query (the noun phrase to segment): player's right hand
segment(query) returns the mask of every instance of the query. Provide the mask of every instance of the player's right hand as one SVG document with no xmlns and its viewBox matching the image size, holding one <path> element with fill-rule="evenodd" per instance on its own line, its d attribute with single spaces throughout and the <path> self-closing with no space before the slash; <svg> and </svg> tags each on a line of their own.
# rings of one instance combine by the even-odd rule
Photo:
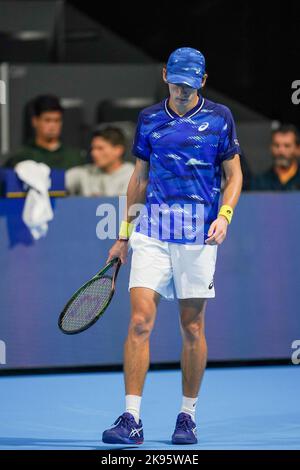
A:
<svg viewBox="0 0 300 470">
<path fill-rule="evenodd" d="M 109 263 L 113 258 L 120 258 L 122 264 L 125 264 L 127 260 L 128 250 L 128 240 L 117 240 L 114 244 L 109 251 L 109 255 L 105 263 Z"/>
</svg>

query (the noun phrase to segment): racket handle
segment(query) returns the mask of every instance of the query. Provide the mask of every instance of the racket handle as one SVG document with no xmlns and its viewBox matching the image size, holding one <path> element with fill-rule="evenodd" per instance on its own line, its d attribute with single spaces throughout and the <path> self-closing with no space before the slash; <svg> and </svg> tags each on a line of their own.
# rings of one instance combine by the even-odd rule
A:
<svg viewBox="0 0 300 470">
<path fill-rule="evenodd" d="M 118 273 L 120 268 L 122 264 L 121 259 L 117 258 L 118 259 L 117 264 L 113 277 L 112 284 L 112 288 L 115 289 L 115 285 Z"/>
<path fill-rule="evenodd" d="M 115 257 L 106 264 L 105 268 L 108 268 L 114 265 L 115 263 L 120 262 L 120 259 L 117 257 Z"/>
</svg>

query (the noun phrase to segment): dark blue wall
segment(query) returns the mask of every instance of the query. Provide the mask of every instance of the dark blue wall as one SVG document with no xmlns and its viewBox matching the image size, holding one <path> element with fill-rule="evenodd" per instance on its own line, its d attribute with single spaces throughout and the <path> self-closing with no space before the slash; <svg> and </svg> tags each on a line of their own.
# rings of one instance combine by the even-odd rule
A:
<svg viewBox="0 0 300 470">
<path fill-rule="evenodd" d="M 21 221 L 23 200 L 0 200 L 0 261 L 1 271 L 0 294 L 0 339 L 6 342 L 7 365 L 0 365 L 0 369 L 7 368 L 118 364 L 122 362 L 123 342 L 125 338 L 129 316 L 129 300 L 127 288 L 129 265 L 122 268 L 119 276 L 117 292 L 109 309 L 101 320 L 93 327 L 80 335 L 66 337 L 57 329 L 57 317 L 65 302 L 75 289 L 98 270 L 103 265 L 112 242 L 99 240 L 96 236 L 96 226 L 99 219 L 96 215 L 96 209 L 101 202 L 117 204 L 117 199 L 97 199 L 70 198 L 54 200 L 54 221 L 50 222 L 48 237 L 33 243 L 27 230 Z M 225 242 L 219 249 L 215 282 L 216 286 L 216 298 L 209 301 L 207 312 L 207 330 L 210 360 L 253 359 L 290 357 L 292 340 L 300 338 L 299 294 L 300 290 L 300 194 L 266 194 L 243 194 Z M 181 343 L 178 324 L 177 302 L 161 301 L 152 341 L 151 362 L 179 361 Z"/>
</svg>

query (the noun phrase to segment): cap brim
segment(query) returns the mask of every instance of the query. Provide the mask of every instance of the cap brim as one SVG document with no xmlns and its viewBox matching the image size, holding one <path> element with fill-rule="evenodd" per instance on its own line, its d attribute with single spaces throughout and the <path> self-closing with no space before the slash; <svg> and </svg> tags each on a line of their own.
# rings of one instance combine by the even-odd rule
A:
<svg viewBox="0 0 300 470">
<path fill-rule="evenodd" d="M 197 89 L 201 88 L 202 81 L 202 77 L 199 77 L 199 79 L 195 79 L 195 78 L 178 74 L 168 74 L 167 72 L 167 82 L 174 84 L 184 84 L 189 86 L 195 89 Z"/>
</svg>

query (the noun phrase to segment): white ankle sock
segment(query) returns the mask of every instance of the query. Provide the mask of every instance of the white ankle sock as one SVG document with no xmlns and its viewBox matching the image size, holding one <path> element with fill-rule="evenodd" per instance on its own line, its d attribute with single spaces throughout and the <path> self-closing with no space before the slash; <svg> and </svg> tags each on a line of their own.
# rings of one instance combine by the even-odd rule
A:
<svg viewBox="0 0 300 470">
<path fill-rule="evenodd" d="M 182 412 L 190 414 L 193 420 L 194 422 L 195 420 L 195 414 L 198 397 L 194 398 L 191 398 L 183 396 L 182 402 L 181 411 Z"/>
<path fill-rule="evenodd" d="M 141 396 L 133 395 L 127 395 L 125 396 L 126 406 L 126 412 L 131 413 L 134 417 L 137 424 L 139 423 L 140 411 L 141 401 L 142 397 Z"/>
</svg>

